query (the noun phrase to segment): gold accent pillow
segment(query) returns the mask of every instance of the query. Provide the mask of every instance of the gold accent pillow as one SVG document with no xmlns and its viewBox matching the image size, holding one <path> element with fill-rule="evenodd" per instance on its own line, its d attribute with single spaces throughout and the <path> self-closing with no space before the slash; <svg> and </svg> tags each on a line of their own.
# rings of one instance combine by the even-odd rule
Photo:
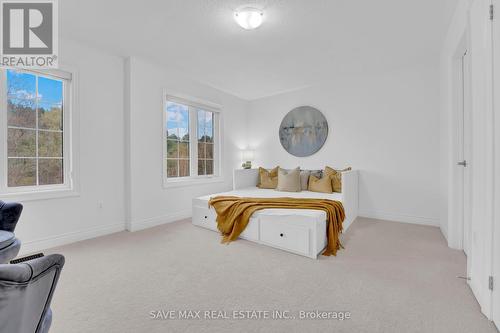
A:
<svg viewBox="0 0 500 333">
<path fill-rule="evenodd" d="M 312 174 L 309 178 L 309 183 L 308 190 L 314 192 L 327 193 L 331 193 L 333 192 L 332 187 L 332 182 L 330 178 L 329 177 L 325 177 L 319 178 L 313 175 Z"/>
<path fill-rule="evenodd" d="M 341 173 L 345 171 L 349 171 L 353 168 L 349 167 L 341 170 L 336 170 L 327 166 L 326 165 L 324 172 L 325 177 L 329 177 L 331 179 L 333 192 L 336 192 L 340 193 L 342 192 L 342 188 Z"/>
<path fill-rule="evenodd" d="M 278 174 L 279 166 L 269 171 L 269 170 L 259 167 L 259 177 L 257 187 L 264 189 L 274 189 L 277 187 L 278 183 Z"/>
</svg>

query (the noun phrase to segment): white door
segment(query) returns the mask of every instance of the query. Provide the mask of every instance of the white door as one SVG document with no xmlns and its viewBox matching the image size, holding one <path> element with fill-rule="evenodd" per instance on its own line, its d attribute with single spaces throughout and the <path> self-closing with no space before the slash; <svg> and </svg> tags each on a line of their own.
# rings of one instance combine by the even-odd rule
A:
<svg viewBox="0 0 500 333">
<path fill-rule="evenodd" d="M 492 275 L 494 284 L 493 288 L 492 303 L 492 318 L 498 329 L 500 329 L 500 240 L 500 22 L 499 20 L 500 0 L 493 0 L 494 9 L 496 10 L 493 21 L 493 64 L 494 70 L 493 83 L 494 123 L 495 167 L 495 172 L 494 176 L 495 182 L 494 195 L 495 201 L 494 208 L 493 245 L 493 271 Z"/>
<path fill-rule="evenodd" d="M 492 81 L 493 65 L 492 34 L 492 22 L 489 16 L 491 0 L 474 0 L 470 8 L 470 54 L 472 103 L 471 121 L 472 143 L 470 169 L 472 179 L 471 188 L 471 234 L 468 258 L 470 286 L 481 307 L 481 311 L 489 318 L 492 319 L 492 293 L 489 287 L 489 278 L 492 274 L 493 254 L 492 239 L 493 229 L 494 193 L 494 146 L 493 129 L 494 119 L 493 114 Z"/>
</svg>

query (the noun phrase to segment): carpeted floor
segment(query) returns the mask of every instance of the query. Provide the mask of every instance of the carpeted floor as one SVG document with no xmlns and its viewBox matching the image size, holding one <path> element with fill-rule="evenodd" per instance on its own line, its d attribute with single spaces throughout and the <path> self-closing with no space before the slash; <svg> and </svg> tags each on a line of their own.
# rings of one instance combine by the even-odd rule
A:
<svg viewBox="0 0 500 333">
<path fill-rule="evenodd" d="M 371 332 L 482 332 L 497 332 L 494 326 L 480 312 L 479 307 L 464 281 L 455 277 L 465 274 L 465 258 L 462 252 L 449 249 L 438 228 L 359 218 L 345 235 L 345 249 L 335 257 L 322 257 L 317 261 L 241 240 L 227 246 L 219 244 L 219 236 L 214 232 L 195 227 L 187 220 L 133 233 L 123 232 L 52 249 L 46 253 L 63 253 L 66 257 L 66 263 L 52 305 L 54 317 L 51 333 L 92 332 Z M 209 320 L 151 319 L 151 310 L 164 315 L 171 310 L 207 310 L 224 311 L 231 318 L 234 310 L 287 311 L 296 319 L 215 319 Z M 331 319 L 299 320 L 300 311 L 315 311 L 349 311 L 352 317 L 343 321 Z"/>
</svg>

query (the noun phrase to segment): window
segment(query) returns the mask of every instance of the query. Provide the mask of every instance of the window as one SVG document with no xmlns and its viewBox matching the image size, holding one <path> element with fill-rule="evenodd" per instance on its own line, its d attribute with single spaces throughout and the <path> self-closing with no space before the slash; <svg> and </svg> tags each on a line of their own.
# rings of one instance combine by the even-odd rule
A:
<svg viewBox="0 0 500 333">
<path fill-rule="evenodd" d="M 219 163 L 219 119 L 220 115 L 217 107 L 212 106 L 182 98 L 166 96 L 164 115 L 165 119 L 164 146 L 164 173 L 166 182 L 175 182 L 213 179 L 220 176 Z"/>
<path fill-rule="evenodd" d="M 1 71 L 2 103 L 2 134 L 5 130 L 6 135 L 0 139 L 2 146 L 0 159 L 2 163 L 2 181 L 0 187 L 1 193 L 20 192 L 66 188 L 70 187 L 69 144 L 69 86 L 71 82 L 71 74 L 59 71 L 50 73 L 9 69 Z"/>
</svg>

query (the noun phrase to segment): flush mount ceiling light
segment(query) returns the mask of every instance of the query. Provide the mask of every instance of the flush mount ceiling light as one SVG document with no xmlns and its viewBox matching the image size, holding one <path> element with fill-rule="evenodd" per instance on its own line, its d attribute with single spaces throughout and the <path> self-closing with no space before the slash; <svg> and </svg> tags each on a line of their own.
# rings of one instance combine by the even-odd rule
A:
<svg viewBox="0 0 500 333">
<path fill-rule="evenodd" d="M 234 14 L 235 21 L 244 29 L 249 30 L 255 29 L 261 25 L 263 21 L 263 11 L 256 8 L 249 7 L 245 7 L 235 11 Z"/>
</svg>

